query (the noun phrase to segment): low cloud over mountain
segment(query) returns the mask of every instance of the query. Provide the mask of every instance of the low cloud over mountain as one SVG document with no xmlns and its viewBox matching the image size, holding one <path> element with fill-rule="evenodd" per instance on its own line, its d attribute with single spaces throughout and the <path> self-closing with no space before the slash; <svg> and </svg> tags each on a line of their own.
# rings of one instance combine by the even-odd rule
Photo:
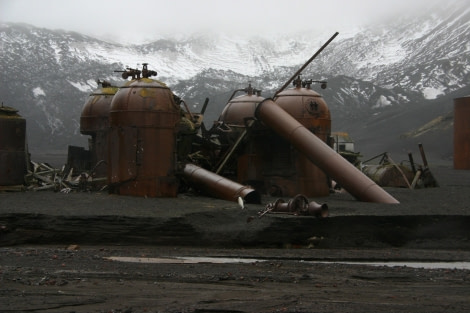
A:
<svg viewBox="0 0 470 313">
<path fill-rule="evenodd" d="M 0 78 L 0 99 L 5 105 L 16 108 L 27 121 L 28 141 L 31 150 L 66 150 L 68 145 L 86 146 L 87 137 L 79 134 L 79 121 L 82 107 L 91 92 L 97 88 L 96 79 L 105 79 L 119 85 L 124 82 L 115 71 L 145 63 L 158 72 L 158 77 L 198 112 L 206 97 L 211 98 L 204 122 L 209 125 L 218 117 L 233 90 L 246 87 L 250 81 L 254 87 L 263 90 L 262 96 L 271 97 L 332 34 L 302 33 L 274 38 L 253 38 L 226 36 L 222 34 L 200 35 L 177 40 L 167 39 L 140 45 L 124 45 L 109 43 L 76 33 L 44 29 L 22 24 L 2 24 L 0 28 L 0 64 L 2 71 Z M 386 151 L 403 156 L 410 150 L 417 149 L 417 143 L 422 142 L 433 160 L 450 160 L 452 156 L 452 114 L 454 98 L 470 95 L 470 10 L 462 0 L 462 6 L 449 7 L 414 19 L 400 19 L 379 27 L 352 30 L 347 34 L 340 34 L 302 73 L 303 77 L 328 81 L 328 89 L 313 88 L 322 94 L 331 110 L 333 131 L 347 131 L 355 139 L 357 148 L 364 156 L 372 156 Z"/>
</svg>

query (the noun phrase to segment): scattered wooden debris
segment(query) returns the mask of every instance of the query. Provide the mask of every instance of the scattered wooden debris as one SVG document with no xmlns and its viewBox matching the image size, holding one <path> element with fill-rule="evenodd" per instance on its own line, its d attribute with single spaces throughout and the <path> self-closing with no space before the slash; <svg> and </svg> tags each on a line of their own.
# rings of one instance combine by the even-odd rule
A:
<svg viewBox="0 0 470 313">
<path fill-rule="evenodd" d="M 72 191 L 88 191 L 93 190 L 97 183 L 103 184 L 103 182 L 106 182 L 106 178 L 94 178 L 86 172 L 84 172 L 74 176 L 73 168 L 66 170 L 64 165 L 61 169 L 54 168 L 46 163 L 38 163 L 31 161 L 31 169 L 25 177 L 26 190 L 40 191 L 41 190 L 52 190 L 56 192 L 68 193 Z"/>
</svg>

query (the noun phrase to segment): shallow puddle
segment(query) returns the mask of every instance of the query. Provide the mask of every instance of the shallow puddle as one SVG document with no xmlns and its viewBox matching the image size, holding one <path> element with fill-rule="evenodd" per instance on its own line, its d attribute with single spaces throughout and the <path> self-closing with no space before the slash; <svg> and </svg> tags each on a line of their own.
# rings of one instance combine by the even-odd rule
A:
<svg viewBox="0 0 470 313">
<path fill-rule="evenodd" d="M 278 259 L 266 259 L 244 258 L 218 257 L 183 257 L 161 258 L 129 257 L 112 256 L 106 259 L 119 262 L 142 263 L 171 264 L 192 264 L 203 263 L 222 264 L 245 263 L 249 263 L 273 261 L 282 261 Z M 311 261 L 297 260 L 301 263 L 324 264 L 337 264 L 360 265 L 376 266 L 399 267 L 421 268 L 428 269 L 459 269 L 470 270 L 470 262 L 411 262 L 413 261 L 405 262 L 362 262 L 340 261 Z M 288 261 L 296 261 L 290 259 Z"/>
<path fill-rule="evenodd" d="M 185 257 L 163 258 L 156 258 L 134 257 L 110 257 L 106 259 L 122 262 L 141 263 L 147 263 L 170 264 L 186 264 L 209 263 L 225 264 L 234 263 L 247 263 L 262 262 L 267 260 L 256 259 L 242 258 L 206 257 Z"/>
</svg>

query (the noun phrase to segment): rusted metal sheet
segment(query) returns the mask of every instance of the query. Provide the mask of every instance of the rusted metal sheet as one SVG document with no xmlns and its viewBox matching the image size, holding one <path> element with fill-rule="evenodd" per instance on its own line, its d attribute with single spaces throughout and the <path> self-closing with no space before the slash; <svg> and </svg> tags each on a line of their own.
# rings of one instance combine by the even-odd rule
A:
<svg viewBox="0 0 470 313">
<path fill-rule="evenodd" d="M 17 110 L 10 107 L 3 106 L 3 102 L 0 108 L 0 186 L 7 186 L 22 185 L 24 182 L 24 176 L 27 170 L 27 159 L 28 157 L 26 149 L 26 120 L 19 115 Z"/>
<path fill-rule="evenodd" d="M 118 91 L 113 98 L 109 115 L 110 128 L 109 137 L 108 172 L 108 180 L 111 184 L 111 192 L 126 195 L 157 197 L 176 197 L 178 184 L 175 174 L 176 163 L 175 150 L 177 129 L 180 118 L 180 111 L 169 88 L 157 81 L 145 77 L 140 79 L 132 81 Z"/>
<path fill-rule="evenodd" d="M 244 186 L 240 184 L 218 175 L 193 164 L 186 164 L 183 171 L 183 176 L 197 189 L 204 191 L 210 195 L 218 198 L 230 201 L 238 201 L 239 196 L 247 203 L 260 203 L 261 199 L 260 194 L 255 190 L 248 186 Z"/>
<path fill-rule="evenodd" d="M 386 192 L 354 166 L 338 154 L 330 147 L 292 117 L 271 99 L 267 99 L 258 105 L 256 112 L 256 116 L 282 136 L 288 140 L 297 149 L 306 155 L 308 159 L 321 169 L 333 179 L 340 183 L 346 190 L 361 201 L 385 203 L 399 203 L 396 199 Z"/>
<path fill-rule="evenodd" d="M 469 124 L 470 117 L 470 96 L 466 97 L 456 98 L 454 100 L 454 147 L 453 145 L 454 154 L 453 159 L 454 169 L 470 170 L 470 122 Z"/>
</svg>

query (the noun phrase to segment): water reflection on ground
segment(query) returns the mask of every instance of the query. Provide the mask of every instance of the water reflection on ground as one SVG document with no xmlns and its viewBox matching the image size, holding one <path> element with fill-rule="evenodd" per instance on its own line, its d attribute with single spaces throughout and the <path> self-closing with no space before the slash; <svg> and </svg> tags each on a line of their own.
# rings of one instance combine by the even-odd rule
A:
<svg viewBox="0 0 470 313">
<path fill-rule="evenodd" d="M 127 257 L 113 256 L 106 259 L 119 262 L 142 263 L 171 264 L 186 264 L 209 263 L 219 264 L 242 263 L 249 263 L 273 261 L 273 259 L 240 258 L 234 257 L 166 257 L 151 258 L 141 257 Z M 415 262 L 411 261 L 399 262 L 369 262 L 337 261 L 315 261 L 295 260 L 289 259 L 288 261 L 307 263 L 330 264 L 366 265 L 371 266 L 403 267 L 433 269 L 457 269 L 470 270 L 470 262 Z"/>
</svg>

